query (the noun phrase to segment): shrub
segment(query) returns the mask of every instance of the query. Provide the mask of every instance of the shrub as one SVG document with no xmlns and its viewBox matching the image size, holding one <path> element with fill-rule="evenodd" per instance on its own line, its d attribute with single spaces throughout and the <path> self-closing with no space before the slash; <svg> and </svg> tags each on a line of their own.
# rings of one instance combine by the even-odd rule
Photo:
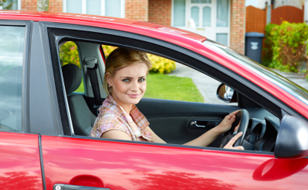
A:
<svg viewBox="0 0 308 190">
<path fill-rule="evenodd" d="M 113 50 L 117 48 L 118 47 L 107 45 L 102 45 L 103 51 L 106 58 L 108 57 L 108 56 Z"/>
<path fill-rule="evenodd" d="M 148 54 L 148 56 L 152 64 L 152 69 L 151 67 L 150 72 L 157 73 L 162 73 L 160 74 L 169 73 L 176 69 L 176 65 L 175 62 L 169 59 L 158 56 L 152 54 Z"/>
<path fill-rule="evenodd" d="M 79 52 L 78 54 L 77 46 L 73 41 L 69 41 L 67 42 L 66 42 L 60 46 L 60 59 L 62 66 L 71 63 L 77 65 L 79 67 L 80 67 Z"/>
<path fill-rule="evenodd" d="M 294 23 L 284 22 L 280 25 L 271 24 L 266 26 L 266 31 L 265 38 L 266 36 L 265 45 L 267 48 L 264 49 L 266 57 L 271 56 L 271 62 L 268 66 L 279 69 L 283 71 L 288 71 L 297 72 L 301 62 L 307 61 L 307 50 L 308 44 L 307 46 L 308 36 L 308 25 L 304 23 Z"/>
</svg>

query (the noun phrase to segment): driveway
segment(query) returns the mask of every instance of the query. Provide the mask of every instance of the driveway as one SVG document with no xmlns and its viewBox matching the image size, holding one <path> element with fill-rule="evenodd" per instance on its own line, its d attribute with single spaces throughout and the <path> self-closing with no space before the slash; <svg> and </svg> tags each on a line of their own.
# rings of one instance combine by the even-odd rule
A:
<svg viewBox="0 0 308 190">
<path fill-rule="evenodd" d="M 176 64 L 176 70 L 168 75 L 171 75 L 191 78 L 200 92 L 204 99 L 204 102 L 213 103 L 224 103 L 224 102 L 218 99 L 216 95 L 216 92 L 217 88 L 220 84 L 221 83 L 195 70 L 181 64 Z"/>
</svg>

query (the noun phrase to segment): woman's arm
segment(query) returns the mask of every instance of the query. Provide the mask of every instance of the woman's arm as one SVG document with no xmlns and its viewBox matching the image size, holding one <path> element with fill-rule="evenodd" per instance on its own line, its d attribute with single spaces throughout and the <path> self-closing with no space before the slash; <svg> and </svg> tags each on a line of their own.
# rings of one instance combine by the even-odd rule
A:
<svg viewBox="0 0 308 190">
<path fill-rule="evenodd" d="M 118 139 L 119 140 L 130 140 L 130 141 L 132 140 L 130 136 L 124 132 L 120 130 L 114 129 L 107 131 L 102 134 L 101 137 L 102 138 Z"/>
<path fill-rule="evenodd" d="M 166 144 L 166 142 L 162 139 L 149 127 L 147 127 L 146 130 L 150 132 L 153 139 L 152 138 L 153 142 L 158 143 L 162 143 Z"/>
</svg>

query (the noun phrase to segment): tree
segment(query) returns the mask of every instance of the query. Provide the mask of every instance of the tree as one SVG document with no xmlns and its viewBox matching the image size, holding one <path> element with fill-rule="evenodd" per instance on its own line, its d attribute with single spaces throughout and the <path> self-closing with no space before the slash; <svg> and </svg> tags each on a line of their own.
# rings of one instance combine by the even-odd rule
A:
<svg viewBox="0 0 308 190">
<path fill-rule="evenodd" d="M 3 10 L 10 9 L 11 9 L 13 4 L 13 1 L 11 0 L 0 0 L 0 10 L 5 9 Z"/>
<path fill-rule="evenodd" d="M 49 0 L 37 0 L 37 11 L 48 11 L 49 5 Z"/>
</svg>

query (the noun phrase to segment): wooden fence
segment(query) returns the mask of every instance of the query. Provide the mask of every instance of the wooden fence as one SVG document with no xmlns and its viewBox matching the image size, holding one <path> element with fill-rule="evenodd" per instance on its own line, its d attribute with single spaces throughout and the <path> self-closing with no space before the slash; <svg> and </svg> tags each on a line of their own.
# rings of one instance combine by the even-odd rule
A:
<svg viewBox="0 0 308 190">
<path fill-rule="evenodd" d="M 247 8 L 246 6 L 246 32 L 255 32 L 264 33 L 265 28 L 266 24 L 266 9 L 260 9 L 252 6 L 248 6 Z"/>
<path fill-rule="evenodd" d="M 301 10 L 295 7 L 289 6 L 282 6 L 284 7 L 280 7 L 271 10 L 271 23 L 276 24 L 280 24 L 283 22 L 281 21 L 286 21 L 296 23 L 300 23 L 304 22 L 304 6 Z M 266 24 L 267 16 L 266 18 L 267 13 L 267 9 L 262 9 L 256 8 L 252 6 L 248 6 L 247 8 L 246 6 L 246 32 L 255 32 L 264 33 Z"/>
</svg>

